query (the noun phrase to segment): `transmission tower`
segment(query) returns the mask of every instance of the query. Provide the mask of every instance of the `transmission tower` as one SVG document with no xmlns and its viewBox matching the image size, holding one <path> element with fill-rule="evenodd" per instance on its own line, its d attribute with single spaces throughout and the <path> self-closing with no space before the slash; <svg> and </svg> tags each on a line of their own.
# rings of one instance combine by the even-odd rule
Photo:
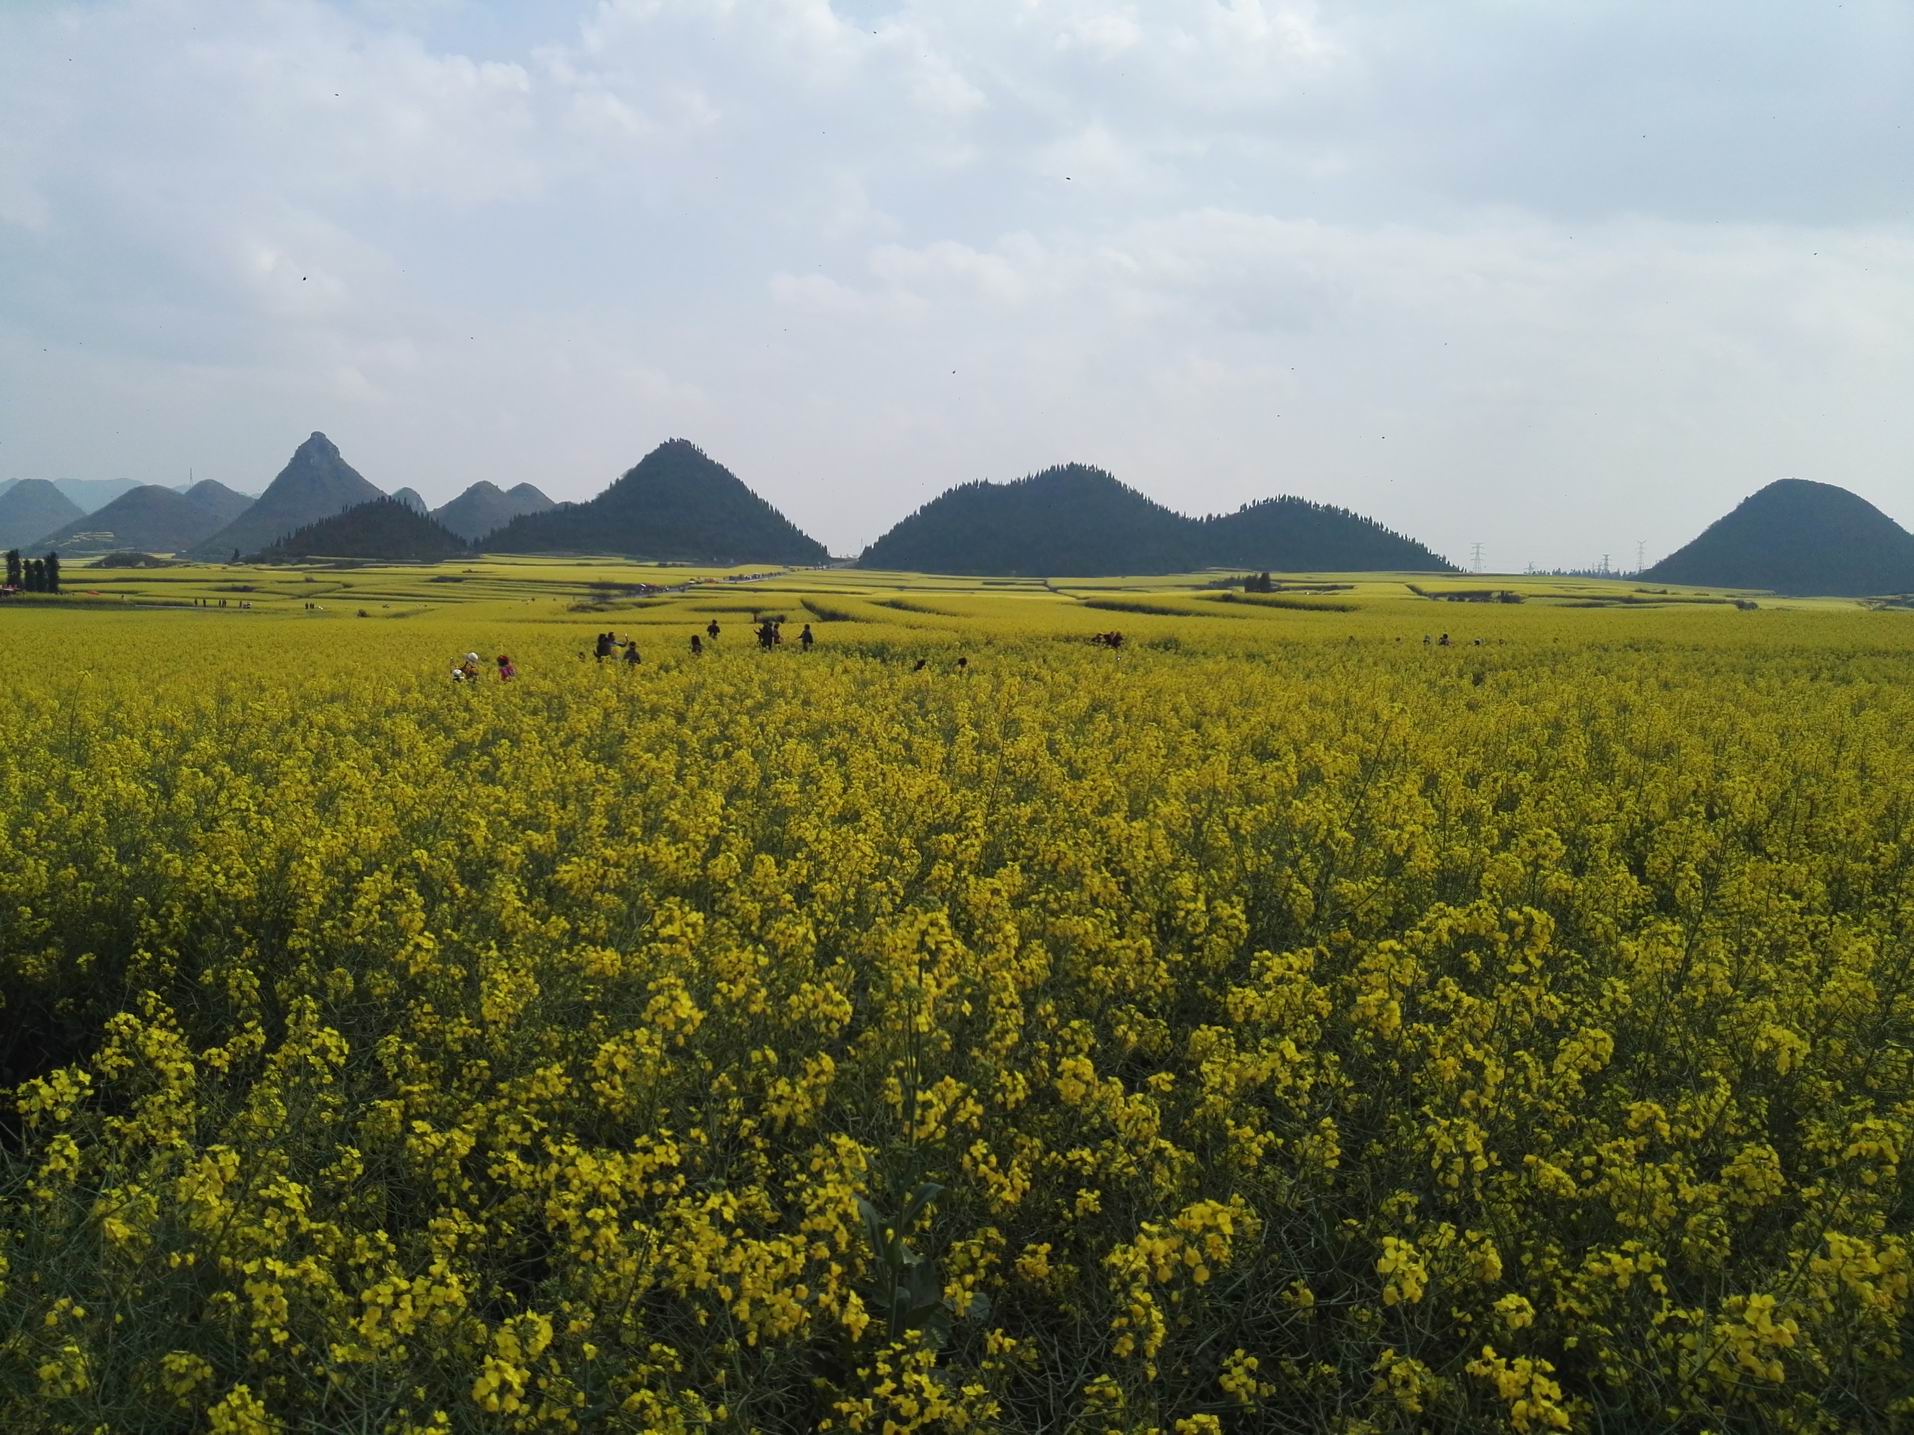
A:
<svg viewBox="0 0 1914 1435">
<path fill-rule="evenodd" d="M 1478 541 L 1472 544 L 1472 568 L 1474 572 L 1481 573 L 1482 565 L 1482 543 Z"/>
<path fill-rule="evenodd" d="M 1639 573 L 1645 569 L 1645 540 L 1638 540 L 1637 567 L 1636 571 Z"/>
</svg>

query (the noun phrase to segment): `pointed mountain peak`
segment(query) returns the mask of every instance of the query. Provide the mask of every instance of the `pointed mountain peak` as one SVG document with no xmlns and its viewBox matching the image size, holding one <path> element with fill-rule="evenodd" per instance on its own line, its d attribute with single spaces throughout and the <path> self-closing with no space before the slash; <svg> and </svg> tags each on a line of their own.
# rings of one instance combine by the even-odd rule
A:
<svg viewBox="0 0 1914 1435">
<path fill-rule="evenodd" d="M 246 553 L 259 551 L 296 529 L 334 515 L 346 508 L 385 495 L 344 460 L 338 448 L 323 433 L 315 431 L 298 449 L 257 500 L 216 535 L 195 547 L 196 556 L 225 557 L 235 550 Z"/>
<path fill-rule="evenodd" d="M 507 552 L 607 552 L 657 560 L 718 563 L 746 562 L 823 563 L 829 554 L 728 469 L 687 439 L 672 439 L 660 444 L 589 502 L 521 516 L 485 540 L 488 550 Z"/>
</svg>

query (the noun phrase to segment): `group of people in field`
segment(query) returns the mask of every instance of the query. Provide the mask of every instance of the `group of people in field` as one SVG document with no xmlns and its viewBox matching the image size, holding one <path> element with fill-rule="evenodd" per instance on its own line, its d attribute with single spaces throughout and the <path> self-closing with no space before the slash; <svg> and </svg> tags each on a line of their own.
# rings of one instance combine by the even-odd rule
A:
<svg viewBox="0 0 1914 1435">
<path fill-rule="evenodd" d="M 636 639 L 607 631 L 597 635 L 592 655 L 601 666 L 608 659 L 622 663 L 628 673 L 636 671 L 642 661 Z M 761 618 L 754 614 L 756 640 L 761 650 L 768 651 L 783 644 L 781 617 Z M 709 647 L 714 649 L 723 631 L 716 617 L 710 620 L 701 634 L 694 631 L 689 640 L 690 656 L 701 658 Z M 455 683 L 476 683 L 483 671 L 478 652 L 468 652 L 450 673 Z M 1118 651 L 1124 645 L 1124 637 L 1118 630 L 1092 634 L 1090 644 Z M 512 681 L 518 672 L 510 656 L 500 653 L 495 660 L 499 680 Z M 796 642 L 807 653 L 816 642 L 810 623 L 804 624 Z M 1422 639 L 1424 646 L 1453 646 L 1456 641 L 1446 632 L 1437 637 L 1425 634 Z M 959 656 L 951 670 L 960 673 L 967 671 L 969 659 Z M 911 671 L 921 673 L 928 665 L 929 659 L 919 658 Z M 1475 646 L 1483 646 L 1483 638 L 1472 639 Z"/>
<path fill-rule="evenodd" d="M 469 652 L 451 669 L 451 678 L 456 683 L 475 683 L 479 681 L 483 671 L 478 652 Z M 515 680 L 518 670 L 509 656 L 501 653 L 495 659 L 498 677 L 502 681 Z"/>
<path fill-rule="evenodd" d="M 640 664 L 642 660 L 635 638 L 628 637 L 621 639 L 612 630 L 597 635 L 594 652 L 595 660 L 602 665 L 608 657 L 617 662 L 618 649 L 623 648 L 623 663 L 628 673 L 634 671 Z"/>
<path fill-rule="evenodd" d="M 608 661 L 621 662 L 628 673 L 636 670 L 643 661 L 635 637 L 619 637 L 613 630 L 596 635 L 592 655 L 600 665 Z M 479 681 L 483 670 L 478 653 L 470 652 L 450 670 L 454 683 L 470 683 Z M 756 635 L 760 647 L 767 651 L 782 644 L 782 618 L 766 618 L 757 626 Z M 722 631 L 715 617 L 707 625 L 702 635 L 695 633 L 689 638 L 692 657 L 702 657 L 707 644 L 715 645 Z M 500 681 L 511 681 L 517 677 L 516 666 L 507 654 L 499 654 L 495 660 Z M 810 623 L 805 623 L 797 639 L 799 646 L 808 653 L 816 641 Z M 581 662 L 586 655 L 582 650 L 579 655 Z"/>
<path fill-rule="evenodd" d="M 761 650 L 768 651 L 783 644 L 782 629 L 784 619 L 780 617 L 766 617 L 761 620 L 754 614 L 756 640 Z M 707 623 L 703 635 L 692 633 L 689 642 L 691 656 L 702 657 L 708 645 L 715 648 L 722 631 L 719 622 L 714 618 Z M 807 621 L 798 637 L 797 641 L 802 650 L 808 652 L 816 642 L 810 625 Z"/>
<path fill-rule="evenodd" d="M 643 662 L 635 639 L 607 631 L 597 635 L 592 655 L 601 666 L 607 659 L 621 662 L 629 674 Z M 756 639 L 761 650 L 768 651 L 782 644 L 782 618 L 767 617 L 759 621 L 754 613 Z M 454 683 L 477 683 L 483 671 L 478 652 L 469 652 L 450 670 Z M 702 657 L 708 646 L 715 648 L 723 629 L 714 617 L 700 634 L 695 632 L 688 639 L 692 657 Z M 1114 630 L 1091 635 L 1090 644 L 1118 651 L 1123 645 L 1123 634 Z M 517 677 L 517 669 L 509 655 L 500 653 L 495 660 L 499 681 L 511 681 Z M 796 642 L 807 653 L 816 642 L 809 623 L 804 624 Z M 1452 646 L 1454 641 L 1446 631 L 1438 637 L 1424 634 L 1423 645 Z M 967 671 L 968 658 L 958 657 L 952 671 Z M 918 658 L 912 671 L 923 671 L 928 664 L 928 659 Z M 1485 641 L 1478 637 L 1472 642 L 1479 647 Z"/>
</svg>

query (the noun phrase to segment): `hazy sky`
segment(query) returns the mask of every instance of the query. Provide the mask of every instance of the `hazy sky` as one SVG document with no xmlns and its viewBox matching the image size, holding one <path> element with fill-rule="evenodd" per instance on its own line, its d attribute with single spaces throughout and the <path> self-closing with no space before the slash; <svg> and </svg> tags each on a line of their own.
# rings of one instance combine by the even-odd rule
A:
<svg viewBox="0 0 1914 1435">
<path fill-rule="evenodd" d="M 1504 0 L 833 0 L 332 0 L 0 2 L 0 477 L 211 477 L 256 492 L 316 428 L 371 480 L 442 501 L 478 477 L 584 499 L 668 436 L 691 437 L 835 551 L 852 552 L 948 484 L 1081 459 L 1191 513 L 1287 491 L 1358 508 L 1465 563 L 1479 540 L 1488 567 L 1655 560 L 1761 484 L 1789 475 L 1847 485 L 1914 527 L 1914 6 L 1903 0 L 1587 3 Z"/>
</svg>

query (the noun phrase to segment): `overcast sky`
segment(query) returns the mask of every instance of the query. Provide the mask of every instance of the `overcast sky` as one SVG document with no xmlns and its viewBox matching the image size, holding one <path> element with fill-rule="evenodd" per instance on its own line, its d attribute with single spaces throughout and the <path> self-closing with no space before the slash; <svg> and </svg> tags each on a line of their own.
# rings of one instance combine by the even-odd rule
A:
<svg viewBox="0 0 1914 1435">
<path fill-rule="evenodd" d="M 1577 3 L 1572 0 L 1133 0 L 331 0 L 0 2 L 0 477 L 208 477 L 257 492 L 311 430 L 323 428 L 371 481 L 442 501 L 479 477 L 585 499 L 667 437 L 689 436 L 835 551 L 851 553 L 949 484 L 1085 460 L 1185 512 L 1220 511 L 1282 491 L 1355 507 L 1467 564 L 1477 541 L 1490 568 L 1655 560 L 1762 484 L 1790 475 L 1848 486 L 1914 527 L 1914 7 L 1905 0 Z"/>
</svg>

